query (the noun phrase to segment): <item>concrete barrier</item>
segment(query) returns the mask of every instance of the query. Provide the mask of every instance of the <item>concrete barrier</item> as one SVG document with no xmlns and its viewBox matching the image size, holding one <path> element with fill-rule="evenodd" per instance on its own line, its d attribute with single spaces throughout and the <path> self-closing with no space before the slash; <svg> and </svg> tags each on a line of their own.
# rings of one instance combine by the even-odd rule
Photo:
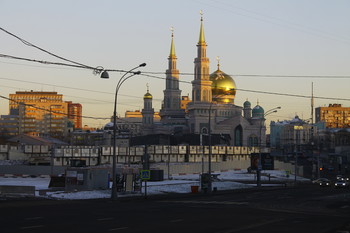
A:
<svg viewBox="0 0 350 233">
<path fill-rule="evenodd" d="M 0 185 L 0 196 L 15 197 L 19 196 L 24 197 L 22 196 L 29 197 L 34 197 L 35 195 L 35 186 L 18 186 L 4 185 Z"/>
</svg>

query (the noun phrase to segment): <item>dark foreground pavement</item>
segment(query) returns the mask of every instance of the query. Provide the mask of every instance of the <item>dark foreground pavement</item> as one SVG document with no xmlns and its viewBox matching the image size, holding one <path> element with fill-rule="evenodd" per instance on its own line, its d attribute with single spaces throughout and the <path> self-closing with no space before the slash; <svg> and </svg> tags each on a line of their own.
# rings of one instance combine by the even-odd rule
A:
<svg viewBox="0 0 350 233">
<path fill-rule="evenodd" d="M 174 194 L 155 196 L 150 196 L 146 199 L 142 197 L 122 198 L 117 201 L 112 201 L 108 199 L 72 201 L 68 200 L 22 199 L 0 200 L 0 227 L 2 233 L 49 232 L 71 233 L 84 232 L 155 232 L 170 233 L 189 232 L 194 233 L 199 232 L 204 233 L 263 232 L 310 232 L 325 233 L 350 231 L 350 190 L 346 189 L 321 188 L 317 186 L 306 185 L 295 187 L 253 189 L 217 192 L 210 195 L 206 194 Z"/>
</svg>

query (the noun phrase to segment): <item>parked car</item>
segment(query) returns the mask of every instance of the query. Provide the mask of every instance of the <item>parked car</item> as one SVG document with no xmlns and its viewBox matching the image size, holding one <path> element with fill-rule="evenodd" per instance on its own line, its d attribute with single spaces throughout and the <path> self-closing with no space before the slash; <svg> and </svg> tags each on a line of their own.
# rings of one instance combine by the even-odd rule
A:
<svg viewBox="0 0 350 233">
<path fill-rule="evenodd" d="M 337 175 L 336 178 L 336 180 L 344 181 L 349 182 L 350 180 L 350 178 L 349 177 L 345 177 L 342 175 Z"/>
<path fill-rule="evenodd" d="M 327 179 L 325 179 L 319 182 L 320 187 L 330 187 L 331 185 L 331 181 Z"/>
<path fill-rule="evenodd" d="M 318 178 L 320 179 L 313 180 L 312 183 L 315 184 L 320 184 L 322 182 L 331 182 L 326 178 Z"/>
<path fill-rule="evenodd" d="M 335 182 L 334 187 L 337 188 L 348 188 L 350 187 L 349 182 L 343 181 L 344 180 L 339 180 Z"/>
<path fill-rule="evenodd" d="M 343 180 L 343 176 L 341 175 L 337 175 L 336 178 L 337 182 L 339 180 Z"/>
</svg>

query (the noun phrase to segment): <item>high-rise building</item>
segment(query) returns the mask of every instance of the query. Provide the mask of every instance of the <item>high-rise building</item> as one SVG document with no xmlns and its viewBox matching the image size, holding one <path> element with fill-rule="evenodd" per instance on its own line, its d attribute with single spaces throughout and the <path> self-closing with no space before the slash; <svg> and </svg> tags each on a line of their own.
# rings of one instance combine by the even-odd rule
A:
<svg viewBox="0 0 350 233">
<path fill-rule="evenodd" d="M 10 100 L 9 103 L 9 107 L 10 115 L 18 115 L 19 123 L 19 128 L 18 132 L 33 135 L 46 135 L 56 137 L 65 137 L 70 129 L 68 117 L 68 107 L 69 103 L 63 101 L 63 95 L 56 92 L 23 91 L 19 91 L 14 94 L 9 95 Z"/>
<path fill-rule="evenodd" d="M 13 136 L 18 135 L 19 129 L 19 116 L 17 115 L 1 115 L 0 118 L 0 132 L 1 136 L 9 137 Z"/>
<path fill-rule="evenodd" d="M 325 122 L 326 126 L 326 128 L 350 128 L 350 107 L 344 107 L 343 108 L 341 104 L 329 104 L 329 106 L 327 107 L 319 107 L 315 109 L 316 111 L 316 122 Z"/>
<path fill-rule="evenodd" d="M 67 104 L 68 102 L 68 119 L 74 123 L 74 129 L 82 129 L 82 105 L 79 103 L 72 103 L 72 101 L 66 101 Z"/>
</svg>

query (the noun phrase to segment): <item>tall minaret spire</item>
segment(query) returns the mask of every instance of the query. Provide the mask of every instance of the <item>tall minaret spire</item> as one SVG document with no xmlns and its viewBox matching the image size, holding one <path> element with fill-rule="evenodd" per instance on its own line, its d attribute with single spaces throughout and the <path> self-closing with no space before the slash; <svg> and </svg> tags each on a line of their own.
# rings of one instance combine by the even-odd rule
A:
<svg viewBox="0 0 350 233">
<path fill-rule="evenodd" d="M 198 45 L 205 44 L 206 44 L 205 39 L 204 33 L 203 20 L 203 14 L 202 9 L 200 12 L 201 16 L 201 20 L 200 33 L 199 38 Z"/>
<path fill-rule="evenodd" d="M 170 53 L 168 59 L 168 68 L 166 71 L 166 86 L 164 92 L 164 98 L 162 107 L 160 111 L 161 120 L 166 121 L 171 118 L 175 118 L 175 115 L 183 114 L 181 108 L 181 91 L 179 88 L 179 71 L 177 68 L 177 58 L 175 52 L 174 33 L 174 29 L 175 28 L 171 27 L 171 40 Z M 181 111 L 181 113 L 178 112 Z"/>
<path fill-rule="evenodd" d="M 206 49 L 207 45 L 205 39 L 204 33 L 203 18 L 203 13 L 204 12 L 200 11 L 201 16 L 201 20 L 199 40 L 197 44 L 197 56 L 194 61 L 195 66 L 194 70 L 195 72 L 194 79 L 192 82 L 192 98 L 194 102 L 212 102 L 212 96 L 211 83 L 209 75 L 209 67 L 210 63 L 208 58 L 206 56 Z"/>
<path fill-rule="evenodd" d="M 172 32 L 171 38 L 172 37 L 171 41 L 171 45 L 169 58 L 176 58 L 175 50 L 174 39 L 174 29 L 172 26 L 170 29 Z"/>
</svg>

